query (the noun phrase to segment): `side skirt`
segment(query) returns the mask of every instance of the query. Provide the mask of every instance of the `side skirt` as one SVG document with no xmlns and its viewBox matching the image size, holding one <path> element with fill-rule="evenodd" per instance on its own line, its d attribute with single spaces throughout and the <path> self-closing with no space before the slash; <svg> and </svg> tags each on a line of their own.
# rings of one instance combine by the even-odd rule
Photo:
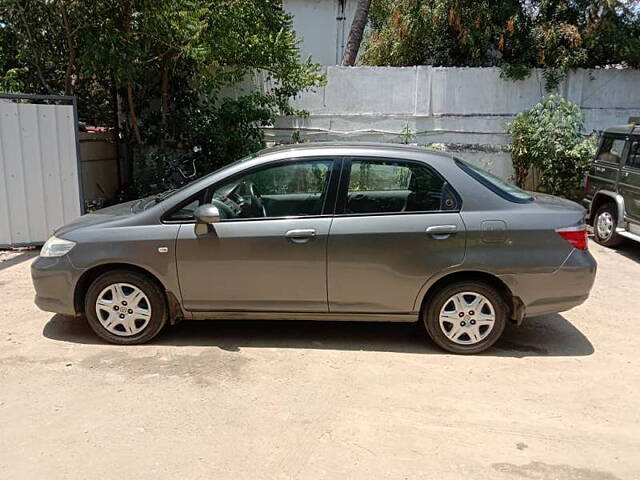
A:
<svg viewBox="0 0 640 480">
<path fill-rule="evenodd" d="M 235 319 L 244 320 L 297 320 L 320 321 L 339 321 L 382 322 L 400 322 L 409 323 L 418 321 L 419 317 L 417 313 L 401 314 L 373 314 L 351 313 L 320 313 L 298 312 L 256 312 L 234 311 L 200 312 L 191 311 L 191 318 L 194 320 L 231 320 Z"/>
</svg>

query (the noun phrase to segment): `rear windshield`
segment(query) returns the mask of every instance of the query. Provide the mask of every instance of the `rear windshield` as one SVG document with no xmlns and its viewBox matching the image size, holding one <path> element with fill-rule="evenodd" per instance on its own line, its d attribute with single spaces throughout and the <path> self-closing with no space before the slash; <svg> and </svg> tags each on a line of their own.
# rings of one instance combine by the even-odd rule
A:
<svg viewBox="0 0 640 480">
<path fill-rule="evenodd" d="M 520 203 L 525 203 L 533 200 L 532 195 L 528 192 L 519 188 L 512 184 L 478 167 L 460 159 L 454 159 L 459 167 L 475 179 L 501 197 L 513 202 Z"/>
</svg>

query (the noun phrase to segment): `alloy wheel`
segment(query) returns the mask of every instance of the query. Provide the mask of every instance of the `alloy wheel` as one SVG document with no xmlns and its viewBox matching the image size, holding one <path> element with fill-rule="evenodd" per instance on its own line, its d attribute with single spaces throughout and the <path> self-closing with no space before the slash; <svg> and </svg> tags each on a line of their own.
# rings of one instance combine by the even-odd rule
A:
<svg viewBox="0 0 640 480">
<path fill-rule="evenodd" d="M 494 306 L 485 296 L 476 292 L 468 291 L 457 293 L 449 298 L 444 304 L 439 315 L 439 324 L 442 331 L 449 340 L 461 345 L 472 345 L 480 342 L 486 338 L 494 327 L 496 318 Z"/>
<path fill-rule="evenodd" d="M 136 286 L 126 283 L 116 283 L 108 286 L 101 291 L 96 300 L 96 311 L 97 317 L 102 326 L 112 334 L 120 336 L 133 336 L 143 331 L 149 323 L 151 316 L 151 304 L 144 292 Z"/>
<path fill-rule="evenodd" d="M 614 220 L 612 214 L 607 211 L 603 211 L 598 217 L 596 221 L 596 233 L 598 237 L 605 241 L 610 238 L 613 233 L 614 229 Z"/>
</svg>

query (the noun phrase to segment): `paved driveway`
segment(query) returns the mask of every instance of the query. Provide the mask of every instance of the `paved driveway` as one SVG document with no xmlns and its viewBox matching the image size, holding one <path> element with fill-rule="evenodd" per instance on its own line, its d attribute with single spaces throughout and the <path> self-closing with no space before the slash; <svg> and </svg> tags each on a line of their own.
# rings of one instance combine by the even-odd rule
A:
<svg viewBox="0 0 640 480">
<path fill-rule="evenodd" d="M 163 333 L 152 345 L 119 348 L 98 342 L 84 322 L 40 312 L 32 303 L 33 292 L 28 272 L 33 253 L 0 257 L 0 323 L 0 478 L 7 479 L 161 479 L 362 478 L 408 479 L 511 478 L 573 480 L 640 478 L 640 248 L 632 244 L 617 252 L 592 244 L 591 248 L 599 263 L 598 279 L 589 302 L 564 314 L 532 319 L 520 328 L 509 327 L 498 347 L 482 355 L 469 357 L 448 355 L 435 348 L 417 325 L 284 322 L 186 322 Z"/>
</svg>

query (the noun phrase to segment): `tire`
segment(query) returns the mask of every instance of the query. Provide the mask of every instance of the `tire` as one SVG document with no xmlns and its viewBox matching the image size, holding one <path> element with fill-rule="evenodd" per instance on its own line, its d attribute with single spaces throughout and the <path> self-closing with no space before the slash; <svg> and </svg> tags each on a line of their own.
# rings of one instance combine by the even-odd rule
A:
<svg viewBox="0 0 640 480">
<path fill-rule="evenodd" d="M 101 338 L 110 343 L 121 345 L 141 344 L 149 341 L 157 335 L 166 323 L 168 315 L 167 301 L 163 291 L 156 282 L 146 276 L 133 271 L 121 270 L 115 270 L 103 274 L 96 278 L 88 289 L 85 298 L 85 315 L 92 330 Z"/>
<path fill-rule="evenodd" d="M 593 225 L 594 240 L 599 244 L 608 247 L 614 247 L 620 245 L 625 239 L 616 233 L 616 229 L 618 218 L 617 209 L 613 203 L 606 203 L 599 208 L 594 216 Z"/>
<path fill-rule="evenodd" d="M 443 349 L 449 352 L 459 354 L 473 354 L 481 352 L 491 347 L 499 338 L 504 330 L 508 314 L 508 308 L 500 293 L 493 287 L 483 282 L 477 281 L 463 281 L 451 284 L 438 291 L 426 306 L 423 312 L 423 319 L 427 332 L 435 343 Z M 475 300 L 479 301 L 479 305 L 474 305 Z M 454 297 L 458 299 L 457 305 Z"/>
</svg>

